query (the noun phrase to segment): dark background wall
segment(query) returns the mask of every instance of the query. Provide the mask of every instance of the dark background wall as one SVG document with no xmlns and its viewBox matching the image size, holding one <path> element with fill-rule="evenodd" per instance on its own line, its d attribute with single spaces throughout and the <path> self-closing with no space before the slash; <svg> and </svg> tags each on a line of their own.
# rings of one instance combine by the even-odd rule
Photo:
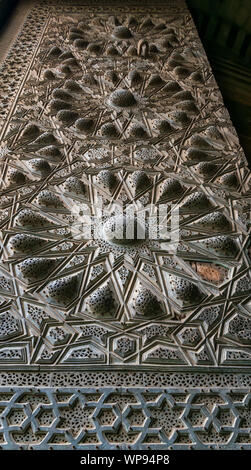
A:
<svg viewBox="0 0 251 470">
<path fill-rule="evenodd" d="M 213 71 L 222 93 L 226 105 L 230 113 L 233 122 L 239 135 L 240 140 L 251 166 L 251 0 L 186 0 L 192 15 L 211 64 Z M 0 34 L 4 28 L 20 0 L 0 0 Z"/>
<path fill-rule="evenodd" d="M 239 135 L 240 141 L 251 166 L 251 0 L 186 0 L 196 25 L 213 70 L 214 74 L 222 93 L 226 106 L 230 112 L 231 118 Z"/>
<path fill-rule="evenodd" d="M 18 0 L 0 0 L 0 32 L 1 34 L 3 30 L 5 25 L 15 8 L 18 3 Z"/>
</svg>

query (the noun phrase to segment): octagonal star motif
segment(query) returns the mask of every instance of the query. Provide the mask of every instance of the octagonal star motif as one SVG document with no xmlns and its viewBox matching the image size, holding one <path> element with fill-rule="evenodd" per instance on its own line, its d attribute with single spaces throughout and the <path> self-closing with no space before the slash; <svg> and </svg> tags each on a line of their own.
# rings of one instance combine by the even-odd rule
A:
<svg viewBox="0 0 251 470">
<path fill-rule="evenodd" d="M 138 11 L 133 20 L 120 12 L 115 22 L 104 10 L 101 23 L 90 12 L 84 19 L 70 12 L 65 15 L 63 6 L 57 22 L 53 15 L 48 20 L 48 29 L 43 33 L 28 74 L 19 90 L 15 104 L 3 128 L 0 150 L 3 173 L 0 198 L 3 245 L 0 279 L 1 331 L 4 343 L 0 351 L 0 362 L 11 364 L 79 364 L 109 364 L 110 357 L 116 357 L 116 362 L 126 362 L 143 345 L 137 360 L 157 368 L 161 360 L 164 367 L 170 364 L 207 365 L 229 364 L 247 356 L 249 329 L 247 306 L 249 280 L 249 260 L 246 241 L 249 229 L 247 218 L 248 169 L 201 47 L 194 44 L 194 32 L 174 19 L 171 28 L 156 11 L 147 20 Z M 231 316 L 234 308 L 240 309 L 242 320 L 235 321 Z M 11 303 L 11 312 L 3 310 Z M 233 343 L 240 355 L 232 351 Z M 215 353 L 219 343 L 220 354 Z"/>
</svg>

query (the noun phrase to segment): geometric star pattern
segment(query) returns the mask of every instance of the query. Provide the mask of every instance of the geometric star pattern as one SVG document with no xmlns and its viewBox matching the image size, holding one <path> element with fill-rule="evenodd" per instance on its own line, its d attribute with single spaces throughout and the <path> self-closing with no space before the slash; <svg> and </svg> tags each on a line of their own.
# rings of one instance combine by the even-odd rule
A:
<svg viewBox="0 0 251 470">
<path fill-rule="evenodd" d="M 164 392 L 162 388 L 123 388 L 114 393 L 114 389 L 105 388 L 93 389 L 89 388 L 78 389 L 62 388 L 58 390 L 48 388 L 32 389 L 18 388 L 12 389 L 0 388 L 0 430 L 1 448 L 6 450 L 29 449 L 101 449 L 160 449 L 194 449 L 198 450 L 215 449 L 250 449 L 250 393 L 246 390 L 236 390 L 226 393 L 220 389 L 205 391 L 199 389 L 169 389 Z"/>
<path fill-rule="evenodd" d="M 133 16 L 122 12 L 113 18 L 107 13 L 67 15 L 62 11 L 50 17 L 1 137 L 2 175 L 0 200 L 2 212 L 1 312 L 0 316 L 1 336 L 0 363 L 5 364 L 101 364 L 148 364 L 158 367 L 158 363 L 194 366 L 247 365 L 250 360 L 249 342 L 251 328 L 248 299 L 250 294 L 249 221 L 249 174 L 246 161 L 190 17 L 186 15 L 167 17 L 164 23 L 161 14 L 155 12 L 150 17 L 138 13 Z M 120 207 L 122 213 L 128 205 L 146 228 L 146 236 L 141 240 L 135 233 L 127 243 L 107 237 Z M 169 242 L 172 234 L 171 208 L 179 210 L 179 239 L 173 251 Z M 156 212 L 164 205 L 166 213 L 154 237 L 149 235 Z M 170 234 L 163 234 L 164 223 Z M 104 207 L 100 212 L 100 197 Z"/>
<path fill-rule="evenodd" d="M 98 1 L 84 6 L 80 0 L 59 2 L 48 0 L 31 9 L 19 35 L 0 68 L 0 163 L 1 167 L 0 198 L 1 252 L 0 275 L 0 445 L 6 449 L 75 449 L 167 449 L 249 448 L 250 443 L 250 398 L 245 377 L 250 368 L 250 174 L 247 163 L 190 15 L 183 1 L 156 2 L 142 6 Z M 133 229 L 130 239 L 122 239 L 128 227 Z M 146 231 L 143 238 L 135 229 L 135 223 Z M 127 206 L 131 209 L 129 221 L 125 219 Z M 77 384 L 72 385 L 73 372 L 77 374 Z M 38 386 L 40 373 L 46 386 Z M 116 385 L 119 373 L 124 385 Z M 58 378 L 57 387 L 49 372 Z"/>
</svg>

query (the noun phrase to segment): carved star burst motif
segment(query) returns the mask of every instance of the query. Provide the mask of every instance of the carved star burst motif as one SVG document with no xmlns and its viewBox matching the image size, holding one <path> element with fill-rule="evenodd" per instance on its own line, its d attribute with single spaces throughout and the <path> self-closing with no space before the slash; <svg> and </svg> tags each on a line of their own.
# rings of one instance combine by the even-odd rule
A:
<svg viewBox="0 0 251 470">
<path fill-rule="evenodd" d="M 164 432 L 167 437 L 170 438 L 173 432 L 173 429 L 180 429 L 184 428 L 184 424 L 181 418 L 183 412 L 182 408 L 175 407 L 175 406 L 171 407 L 167 400 L 164 400 L 160 408 L 162 413 L 158 412 L 161 411 L 157 408 L 152 410 L 152 419 L 150 427 L 159 428 L 161 432 Z"/>
<path fill-rule="evenodd" d="M 65 406 L 60 409 L 60 420 L 59 429 L 66 429 L 70 433 L 76 438 L 82 432 L 94 428 L 94 424 L 92 418 L 93 413 L 94 409 L 82 404 L 79 400 L 75 400 L 70 407 Z"/>
<path fill-rule="evenodd" d="M 250 317 L 248 312 L 249 276 L 248 236 L 249 232 L 249 173 L 236 136 L 232 128 L 202 49 L 198 44 L 189 20 L 171 19 L 167 25 L 156 13 L 151 17 L 120 15 L 112 18 L 106 15 L 85 18 L 61 15 L 52 17 L 2 138 L 1 223 L 3 238 L 0 286 L 2 315 L 9 315 L 0 333 L 5 345 L 0 351 L 0 360 L 46 364 L 116 363 L 120 362 L 175 365 L 209 365 L 246 363 L 249 358 Z M 123 214 L 129 205 L 133 210 L 130 225 L 137 219 L 146 230 L 144 239 L 134 234 L 127 242 L 114 234 L 115 221 L 125 232 L 127 225 Z M 163 204 L 167 210 L 159 225 L 168 227 L 169 235 L 149 237 L 150 222 Z M 168 243 L 172 231 L 171 208 L 179 209 L 180 224 L 179 241 L 174 251 Z M 132 345 L 129 351 L 123 352 L 123 343 Z M 98 206 L 102 197 L 103 213 Z M 210 279 L 204 274 L 210 272 Z"/>
</svg>

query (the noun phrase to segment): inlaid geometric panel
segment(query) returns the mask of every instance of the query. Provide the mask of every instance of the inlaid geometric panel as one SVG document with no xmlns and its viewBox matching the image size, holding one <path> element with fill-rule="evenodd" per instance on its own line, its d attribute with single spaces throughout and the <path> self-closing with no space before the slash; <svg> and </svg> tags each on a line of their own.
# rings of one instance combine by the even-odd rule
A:
<svg viewBox="0 0 251 470">
<path fill-rule="evenodd" d="M 249 219 L 249 174 L 243 154 L 188 13 L 163 18 L 162 10 L 144 14 L 139 9 L 132 15 L 120 8 L 116 17 L 109 12 L 93 8 L 83 15 L 83 7 L 71 7 L 71 13 L 62 7 L 46 17 L 47 7 L 40 7 L 46 18 L 40 42 L 3 128 L 1 144 L 2 168 L 1 195 L 3 241 L 1 275 L 2 312 L 0 316 L 1 332 L 0 363 L 55 364 L 116 364 L 187 365 L 243 365 L 250 361 L 249 347 L 251 326 L 248 305 L 250 282 L 248 247 Z M 171 232 L 171 207 L 180 209 L 180 239 L 175 251 L 169 250 L 168 236 L 158 232 L 153 238 L 148 235 L 154 211 L 164 204 L 166 208 L 165 221 Z M 116 215 L 116 204 L 123 211 L 129 205 L 134 212 L 131 221 L 144 217 L 146 233 L 142 240 L 137 234 L 125 240 L 117 235 L 113 225 L 119 220 L 123 228 L 126 224 L 124 215 Z M 102 196 L 103 210 L 98 206 Z"/>
<path fill-rule="evenodd" d="M 249 239 L 250 227 L 250 174 L 247 163 L 190 15 L 183 1 L 150 2 L 145 5 L 135 2 L 125 5 L 119 2 L 63 2 L 41 1 L 30 10 L 22 30 L 0 69 L 1 96 L 0 133 L 1 180 L 0 195 L 2 237 L 0 275 L 0 371 L 18 370 L 28 374 L 35 371 L 107 370 L 144 371 L 146 377 L 149 370 L 219 372 L 249 370 L 251 364 L 250 271 Z M 193 399 L 197 392 L 191 391 L 186 404 L 163 391 L 148 403 L 142 395 L 124 409 L 106 405 L 106 391 L 102 391 L 102 406 L 97 406 L 94 399 L 86 406 L 86 397 L 74 389 L 62 405 L 50 390 L 43 392 L 46 402 L 34 410 L 19 390 L 10 407 L 3 403 L 4 428 L 10 448 L 35 441 L 37 448 L 55 444 L 114 446 L 130 435 L 134 446 L 185 444 L 207 446 L 211 443 L 238 443 L 235 427 L 241 412 L 223 392 L 213 410 Z M 76 427 L 74 415 L 81 415 L 88 425 L 88 430 Z M 179 214 L 179 240 L 172 214 Z M 74 431 L 66 434 L 60 420 Z M 130 238 L 124 238 L 126 230 L 131 230 Z M 192 384 L 201 387 L 199 379 Z"/>
<path fill-rule="evenodd" d="M 195 390 L 172 389 L 165 391 L 159 388 L 101 389 L 75 389 L 67 388 L 56 391 L 50 388 L 30 390 L 25 388 L 11 389 L 0 389 L 0 405 L 2 409 L 0 431 L 0 443 L 3 450 L 33 449 L 42 450 L 72 449 L 76 448 L 84 450 L 148 449 L 159 450 L 172 449 L 177 450 L 240 449 L 249 449 L 250 416 L 247 409 L 250 403 L 250 393 L 246 390 L 234 390 L 228 395 L 217 389 L 205 392 L 199 389 Z"/>
</svg>

